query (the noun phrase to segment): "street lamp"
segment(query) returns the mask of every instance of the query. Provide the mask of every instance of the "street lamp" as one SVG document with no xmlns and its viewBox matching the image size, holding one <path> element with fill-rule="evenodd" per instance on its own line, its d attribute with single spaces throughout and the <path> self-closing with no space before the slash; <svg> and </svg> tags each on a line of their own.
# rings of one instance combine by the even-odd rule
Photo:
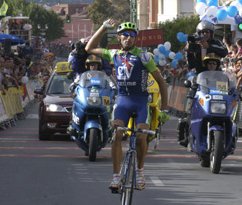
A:
<svg viewBox="0 0 242 205">
<path fill-rule="evenodd" d="M 130 21 L 136 24 L 137 24 L 137 0 L 130 0 Z"/>
</svg>

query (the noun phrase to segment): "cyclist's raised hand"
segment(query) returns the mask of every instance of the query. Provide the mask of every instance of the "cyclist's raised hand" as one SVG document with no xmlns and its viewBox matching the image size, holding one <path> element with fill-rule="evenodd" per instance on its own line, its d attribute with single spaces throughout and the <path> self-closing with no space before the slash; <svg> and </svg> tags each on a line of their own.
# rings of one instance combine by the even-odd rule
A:
<svg viewBox="0 0 242 205">
<path fill-rule="evenodd" d="M 116 23 L 114 19 L 111 18 L 103 22 L 103 26 L 106 28 L 113 28 L 114 27 Z"/>
</svg>

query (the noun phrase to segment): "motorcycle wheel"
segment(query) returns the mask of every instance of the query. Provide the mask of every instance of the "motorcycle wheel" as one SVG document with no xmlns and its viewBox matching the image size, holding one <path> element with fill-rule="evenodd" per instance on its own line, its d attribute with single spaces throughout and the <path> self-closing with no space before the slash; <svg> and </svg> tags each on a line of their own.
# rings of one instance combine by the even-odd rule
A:
<svg viewBox="0 0 242 205">
<path fill-rule="evenodd" d="M 223 158 L 224 146 L 224 135 L 222 131 L 214 131 L 214 140 L 212 146 L 212 150 L 210 156 L 210 169 L 212 173 L 217 174 L 220 172 L 221 164 Z"/>
<path fill-rule="evenodd" d="M 89 131 L 89 161 L 95 161 L 96 159 L 96 155 L 98 144 L 98 136 L 99 132 L 98 129 L 95 128 L 91 128 Z"/>
</svg>

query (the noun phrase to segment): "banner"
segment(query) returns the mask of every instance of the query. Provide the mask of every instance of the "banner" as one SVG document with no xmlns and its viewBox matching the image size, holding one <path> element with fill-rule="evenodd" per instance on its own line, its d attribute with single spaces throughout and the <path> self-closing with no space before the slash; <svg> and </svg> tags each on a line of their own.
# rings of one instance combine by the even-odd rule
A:
<svg viewBox="0 0 242 205">
<path fill-rule="evenodd" d="M 6 15 L 8 8 L 8 4 L 4 1 L 1 7 L 0 8 L 0 16 L 6 16 Z"/>
</svg>

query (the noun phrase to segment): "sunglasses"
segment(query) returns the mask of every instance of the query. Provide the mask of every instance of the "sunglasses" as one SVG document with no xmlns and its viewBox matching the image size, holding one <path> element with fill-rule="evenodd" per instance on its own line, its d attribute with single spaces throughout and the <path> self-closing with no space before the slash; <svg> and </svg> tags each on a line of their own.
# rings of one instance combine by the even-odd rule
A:
<svg viewBox="0 0 242 205">
<path fill-rule="evenodd" d="M 207 64 L 212 65 L 217 65 L 217 63 L 215 62 L 210 62 Z"/>
<path fill-rule="evenodd" d="M 203 30 L 198 32 L 199 34 L 204 33 L 210 33 L 210 31 L 208 30 Z"/>
<path fill-rule="evenodd" d="M 137 36 L 137 33 L 133 31 L 128 31 L 130 32 L 126 31 L 124 32 L 123 32 L 119 35 L 122 35 L 126 37 L 130 37 L 129 36 L 134 38 L 135 37 Z"/>
</svg>

